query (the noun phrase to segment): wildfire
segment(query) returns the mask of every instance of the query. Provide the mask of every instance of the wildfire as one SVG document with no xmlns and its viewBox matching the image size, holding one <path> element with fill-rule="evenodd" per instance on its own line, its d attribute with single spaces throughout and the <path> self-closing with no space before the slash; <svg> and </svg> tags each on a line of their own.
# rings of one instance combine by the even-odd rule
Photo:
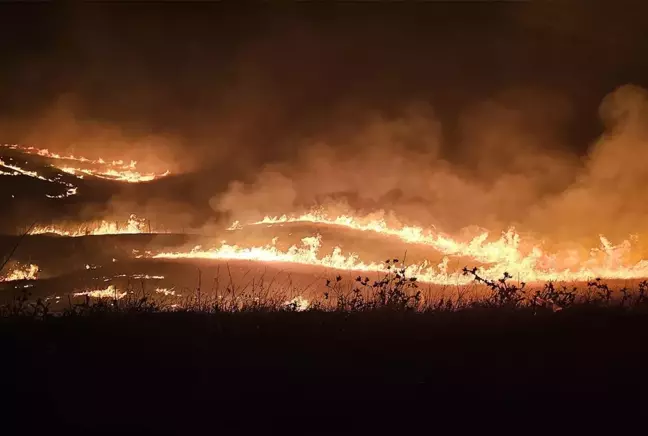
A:
<svg viewBox="0 0 648 436">
<path fill-rule="evenodd" d="M 426 245 L 445 255 L 468 257 L 482 263 L 512 263 L 520 260 L 520 236 L 512 229 L 506 232 L 495 242 L 486 242 L 490 232 L 485 231 L 473 238 L 468 242 L 461 242 L 450 236 L 438 232 L 434 229 L 426 229 L 416 226 L 403 226 L 399 228 L 393 228 L 389 226 L 384 218 L 373 218 L 372 216 L 358 217 L 343 215 L 331 218 L 322 213 L 312 212 L 296 216 L 266 217 L 260 221 L 256 221 L 253 225 L 265 224 L 298 223 L 311 223 L 343 227 L 358 231 L 367 231 L 377 233 L 384 236 L 396 237 L 406 243 Z M 533 243 L 535 249 L 538 243 Z"/>
<path fill-rule="evenodd" d="M 614 245 L 601 234 L 599 247 L 591 249 L 589 256 L 585 258 L 575 250 L 567 250 L 555 253 L 550 253 L 543 249 L 541 242 L 530 238 L 523 239 L 513 228 L 505 232 L 495 241 L 488 241 L 489 233 L 485 230 L 465 243 L 433 229 L 412 226 L 390 227 L 384 218 L 375 218 L 371 216 L 357 217 L 342 215 L 332 218 L 321 212 L 311 212 L 306 214 L 294 216 L 268 217 L 252 224 L 272 224 L 300 222 L 338 226 L 360 231 L 370 231 L 386 236 L 396 237 L 406 243 L 429 246 L 445 256 L 463 257 L 492 266 L 481 271 L 493 277 L 499 277 L 506 271 L 525 281 L 563 280 L 567 281 L 584 280 L 600 277 L 615 279 L 625 279 L 642 278 L 648 276 L 648 261 L 642 260 L 634 264 L 629 264 L 627 259 L 632 249 L 631 243 L 627 240 L 618 245 Z"/>
<path fill-rule="evenodd" d="M 128 162 L 120 160 L 107 161 L 101 158 L 97 159 L 89 159 L 84 157 L 71 155 L 63 155 L 51 152 L 47 149 L 41 149 L 31 146 L 23 146 L 12 144 L 4 144 L 3 147 L 30 155 L 44 157 L 54 161 L 53 167 L 81 179 L 87 176 L 116 181 L 130 183 L 136 183 L 152 181 L 169 175 L 171 171 L 166 171 L 162 173 L 142 173 L 137 170 L 137 161 L 132 160 Z M 75 162 L 78 164 L 73 166 L 70 162 Z M 78 165 L 83 163 L 83 167 Z"/>
<path fill-rule="evenodd" d="M 135 162 L 131 162 L 132 167 L 130 166 L 124 166 L 119 169 L 108 169 L 104 171 L 95 171 L 87 169 L 68 167 L 69 166 L 58 167 L 60 170 L 83 179 L 83 175 L 88 175 L 99 178 L 130 183 L 148 182 L 168 175 L 171 172 L 167 171 L 161 174 L 147 173 L 140 173 L 134 169 Z"/>
<path fill-rule="evenodd" d="M 394 224 L 377 214 L 363 216 L 345 215 L 329 215 L 321 211 L 314 211 L 299 215 L 267 216 L 259 221 L 247 224 L 235 222 L 227 230 L 239 230 L 248 225 L 275 225 L 289 223 L 306 223 L 344 228 L 360 232 L 371 232 L 385 237 L 396 238 L 405 243 L 428 247 L 441 255 L 444 259 L 437 265 L 427 261 L 407 266 L 408 273 L 423 282 L 443 284 L 466 284 L 472 279 L 463 275 L 459 264 L 454 272 L 449 270 L 451 258 L 461 258 L 463 263 L 481 265 L 479 272 L 484 277 L 499 278 L 506 272 L 522 282 L 541 282 L 549 280 L 568 281 L 583 281 L 598 277 L 610 279 L 635 279 L 648 277 L 648 260 L 630 261 L 633 245 L 627 240 L 615 246 L 601 234 L 600 245 L 586 252 L 577 249 L 553 251 L 548 250 L 542 241 L 521 235 L 511 228 L 493 239 L 488 231 L 481 231 L 469 238 L 452 236 L 429 227 Z M 244 247 L 223 242 L 220 247 L 204 249 L 199 246 L 184 252 L 166 252 L 144 254 L 153 258 L 237 260 L 290 263 L 361 272 L 384 272 L 384 263 L 360 258 L 357 253 L 344 253 L 340 247 L 334 247 L 330 253 L 321 253 L 322 236 L 316 235 L 303 238 L 301 244 L 282 250 L 276 246 L 277 239 L 264 246 Z M 15 145 L 3 145 L 8 149 L 49 159 L 53 162 L 51 166 L 80 179 L 88 176 L 128 183 L 148 182 L 167 176 L 169 171 L 158 174 L 138 172 L 136 161 L 92 159 L 78 156 L 57 154 L 45 149 Z M 74 227 L 57 225 L 35 227 L 30 234 L 50 233 L 70 237 L 93 235 L 134 234 L 147 233 L 146 221 L 132 214 L 125 224 L 106 220 Z M 25 176 L 65 186 L 65 193 L 47 196 L 51 198 L 62 198 L 77 194 L 77 187 L 61 179 L 61 174 L 52 178 L 18 165 L 12 160 L 0 160 L 0 176 Z"/>
<path fill-rule="evenodd" d="M 3 277 L 0 277 L 0 282 L 4 282 L 22 280 L 35 280 L 40 270 L 38 266 L 34 264 L 31 264 L 27 266 L 22 268 L 16 268 Z"/>
<path fill-rule="evenodd" d="M 131 214 L 126 224 L 121 224 L 115 221 L 101 221 L 97 223 L 88 224 L 74 228 L 53 225 L 47 226 L 35 226 L 29 234 L 53 234 L 70 237 L 76 237 L 94 235 L 138 234 L 142 233 L 146 233 L 146 220 L 138 217 L 135 214 Z"/>
<path fill-rule="evenodd" d="M 25 176 L 52 183 L 58 184 L 64 186 L 66 189 L 64 193 L 55 195 L 46 194 L 46 197 L 51 198 L 63 198 L 72 196 L 77 194 L 78 188 L 68 182 L 63 181 L 58 178 L 47 178 L 35 171 L 27 170 L 16 165 L 8 163 L 0 158 L 0 166 L 12 170 L 9 172 L 0 170 L 0 175 L 7 176 Z"/>
<path fill-rule="evenodd" d="M 284 305 L 286 307 L 292 309 L 296 311 L 304 311 L 308 309 L 310 305 L 310 301 L 306 299 L 301 296 L 297 296 L 291 300 L 285 302 Z"/>
<path fill-rule="evenodd" d="M 246 260 L 268 262 L 278 262 L 299 264 L 353 271 L 374 272 L 381 272 L 385 270 L 385 264 L 374 262 L 366 263 L 360 260 L 357 254 L 344 255 L 340 247 L 335 247 L 331 253 L 320 258 L 318 254 L 321 246 L 321 235 L 316 236 L 303 238 L 301 247 L 294 245 L 285 251 L 283 251 L 276 247 L 277 238 L 273 239 L 272 243 L 265 246 L 245 248 L 224 243 L 218 248 L 204 250 L 199 245 L 188 252 L 166 252 L 155 254 L 152 258 L 187 259 Z M 425 263 L 417 265 L 412 265 L 407 268 L 410 275 L 415 275 L 420 280 L 432 283 L 467 283 L 471 280 L 458 274 L 451 275 L 447 273 L 447 263 L 445 259 L 436 269 Z"/>
<path fill-rule="evenodd" d="M 165 295 L 166 296 L 182 296 L 176 293 L 174 289 L 160 288 L 156 288 L 155 291 L 156 293 Z"/>
<path fill-rule="evenodd" d="M 460 270 L 449 271 L 450 257 L 461 257 L 484 265 L 477 270 L 484 277 L 499 278 L 508 273 L 518 280 L 528 282 L 563 281 L 585 281 L 600 277 L 610 279 L 636 279 L 648 277 L 648 260 L 642 260 L 633 264 L 629 260 L 633 245 L 627 240 L 616 246 L 600 235 L 600 246 L 592 249 L 585 256 L 578 250 L 546 251 L 540 242 L 528 238 L 523 241 L 522 237 L 511 228 L 494 241 L 488 241 L 489 233 L 483 232 L 466 242 L 430 229 L 408 226 L 398 228 L 390 227 L 384 219 L 357 218 L 346 215 L 330 218 L 317 212 L 298 216 L 267 217 L 253 224 L 272 224 L 294 222 L 304 222 L 340 226 L 359 231 L 371 231 L 385 236 L 396 237 L 409 244 L 419 244 L 428 246 L 445 256 L 440 264 L 435 266 L 428 262 L 407 266 L 409 276 L 415 276 L 422 282 L 441 284 L 467 284 L 471 279 Z M 303 238 L 301 246 L 293 246 L 283 252 L 276 245 L 276 238 L 267 246 L 245 247 L 223 243 L 219 248 L 205 249 L 199 246 L 187 252 L 168 252 L 152 255 L 157 258 L 190 258 L 293 263 L 353 271 L 380 272 L 386 270 L 383 263 L 362 261 L 355 253 L 343 254 L 341 248 L 335 247 L 329 255 L 320 256 L 321 235 Z M 234 223 L 229 230 L 243 228 L 239 223 Z"/>
<path fill-rule="evenodd" d="M 94 298 L 103 298 L 120 299 L 126 296 L 128 293 L 118 291 L 114 285 L 110 285 L 104 289 L 88 290 L 74 293 L 73 296 L 88 296 Z"/>
</svg>

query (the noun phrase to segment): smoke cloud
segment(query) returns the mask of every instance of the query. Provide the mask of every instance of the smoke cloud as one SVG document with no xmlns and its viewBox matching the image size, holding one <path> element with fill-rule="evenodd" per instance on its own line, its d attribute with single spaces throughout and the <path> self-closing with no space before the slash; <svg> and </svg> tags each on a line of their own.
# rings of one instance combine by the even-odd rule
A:
<svg viewBox="0 0 648 436">
<path fill-rule="evenodd" d="M 569 104 L 559 98 L 536 92 L 507 92 L 496 98 L 473 106 L 464 111 L 458 124 L 460 140 L 454 149 L 444 139 L 444 129 L 430 105 L 408 106 L 396 116 L 372 115 L 361 121 L 335 120 L 336 129 L 302 140 L 294 158 L 264 166 L 250 182 L 233 181 L 226 192 L 214 196 L 210 203 L 215 210 L 226 213 L 234 220 L 249 221 L 272 215 L 302 212 L 319 205 L 334 213 L 346 212 L 361 213 L 384 211 L 386 216 L 396 215 L 404 222 L 428 226 L 434 225 L 445 231 L 456 232 L 462 228 L 475 225 L 491 230 L 501 230 L 511 226 L 549 238 L 577 240 L 604 234 L 617 238 L 627 238 L 628 234 L 645 231 L 648 208 L 641 198 L 648 179 L 646 141 L 648 118 L 648 91 L 629 85 L 617 89 L 604 98 L 599 113 L 606 130 L 591 146 L 584 160 L 564 145 L 563 128 L 569 120 Z"/>
<path fill-rule="evenodd" d="M 532 220 L 545 232 L 557 233 L 562 237 L 578 237 L 583 235 L 604 233 L 617 238 L 626 237 L 631 233 L 645 233 L 648 208 L 643 200 L 644 187 L 648 179 L 648 170 L 645 165 L 647 153 L 648 92 L 640 87 L 630 85 L 621 87 L 610 94 L 602 101 L 599 112 L 605 127 L 605 133 L 593 143 L 575 181 L 562 192 L 535 206 Z"/>
<path fill-rule="evenodd" d="M 448 5 L 429 14 L 381 10 L 373 14 L 301 12 L 278 17 L 263 13 L 252 16 L 224 11 L 179 14 L 169 9 L 158 16 L 144 11 L 93 10 L 65 15 L 56 27 L 34 26 L 44 33 L 32 38 L 46 47 L 7 65 L 0 74 L 1 141 L 24 143 L 56 151 L 110 159 L 134 159 L 143 171 L 172 171 L 172 176 L 148 186 L 116 188 L 104 204 L 86 207 L 80 214 L 84 219 L 102 214 L 126 215 L 139 210 L 158 221 L 170 215 L 182 226 L 225 225 L 322 207 L 333 213 L 373 213 L 401 223 L 435 227 L 451 233 L 473 225 L 497 232 L 512 226 L 547 238 L 577 240 L 597 237 L 601 232 L 614 238 L 645 232 L 647 211 L 643 201 L 647 98 L 641 86 L 618 86 L 641 76 L 640 57 L 644 27 L 638 13 L 633 20 L 610 20 L 608 12 L 594 8 L 554 9 L 544 5 L 513 9 L 488 7 L 465 9 Z M 2 30 L 10 41 L 10 22 Z M 115 28 L 121 28 L 122 38 L 113 38 Z M 599 118 L 589 112 L 599 104 Z"/>
</svg>

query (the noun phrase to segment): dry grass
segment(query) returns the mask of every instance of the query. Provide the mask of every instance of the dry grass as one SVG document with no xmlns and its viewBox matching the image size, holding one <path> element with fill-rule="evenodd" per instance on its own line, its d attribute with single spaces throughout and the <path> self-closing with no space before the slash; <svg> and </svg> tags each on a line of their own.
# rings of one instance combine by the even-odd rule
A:
<svg viewBox="0 0 648 436">
<path fill-rule="evenodd" d="M 235 284 L 230 274 L 226 274 L 227 285 L 222 290 L 219 273 L 209 289 L 205 289 L 199 272 L 197 286 L 193 289 L 182 289 L 177 292 L 147 290 L 144 280 L 138 286 L 130 282 L 124 291 L 104 298 L 92 298 L 86 294 L 83 298 L 67 297 L 67 306 L 60 310 L 52 310 L 49 298 L 31 299 L 27 289 L 0 308 L 0 317 L 19 317 L 42 318 L 53 316 L 75 316 L 114 313 L 152 313 L 169 312 L 208 313 L 277 312 L 340 312 L 344 313 L 395 312 L 429 313 L 466 311 L 478 309 L 516 310 L 533 314 L 558 312 L 588 307 L 640 310 L 648 307 L 648 281 L 639 282 L 636 288 L 621 287 L 616 290 L 600 279 L 593 280 L 582 287 L 561 285 L 551 282 L 530 287 L 525 283 L 513 283 L 508 273 L 498 280 L 491 280 L 481 277 L 475 269 L 464 268 L 464 274 L 473 276 L 475 286 L 451 288 L 422 288 L 415 277 L 408 277 L 405 268 L 395 259 L 386 261 L 386 273 L 380 280 L 373 280 L 360 276 L 350 282 L 339 275 L 326 280 L 326 291 L 321 298 L 310 301 L 303 300 L 304 290 L 290 285 L 279 285 L 262 277 L 240 286 Z"/>
</svg>

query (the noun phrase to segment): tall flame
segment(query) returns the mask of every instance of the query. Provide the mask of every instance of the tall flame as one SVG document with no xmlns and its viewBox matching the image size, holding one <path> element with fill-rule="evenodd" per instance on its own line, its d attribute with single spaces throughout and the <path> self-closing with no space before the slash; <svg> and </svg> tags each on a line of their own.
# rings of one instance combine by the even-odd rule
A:
<svg viewBox="0 0 648 436">
<path fill-rule="evenodd" d="M 597 277 L 612 279 L 635 279 L 648 277 L 648 260 L 630 261 L 633 246 L 628 239 L 615 246 L 603 234 L 599 237 L 600 245 L 586 252 L 574 249 L 548 250 L 543 242 L 527 236 L 523 237 L 512 228 L 502 233 L 494 241 L 488 231 L 481 231 L 470 238 L 460 238 L 443 233 L 432 227 L 393 225 L 380 216 L 329 215 L 319 210 L 299 215 L 267 216 L 261 220 L 246 225 L 275 225 L 289 223 L 306 223 L 339 227 L 361 232 L 370 232 L 387 237 L 396 238 L 405 243 L 426 246 L 443 256 L 443 260 L 438 266 L 426 261 L 408 267 L 409 273 L 428 283 L 457 284 L 470 282 L 470 278 L 462 275 L 461 270 L 449 271 L 450 258 L 456 258 L 482 265 L 479 271 L 482 275 L 493 278 L 502 276 L 505 271 L 521 281 L 536 282 L 551 280 L 572 281 L 588 280 Z M 303 238 L 301 245 L 282 250 L 277 247 L 275 238 L 272 243 L 264 246 L 243 247 L 223 242 L 220 247 L 205 249 L 199 246 L 185 252 L 164 252 L 151 255 L 156 258 L 184 258 L 252 260 L 266 262 L 284 262 L 354 271 L 380 272 L 384 270 L 384 264 L 360 258 L 357 253 L 344 253 L 340 247 L 335 247 L 330 254 L 321 255 L 322 237 L 318 235 Z M 52 166 L 79 179 L 88 176 L 129 183 L 147 182 L 168 175 L 169 170 L 159 174 L 138 172 L 135 161 L 92 159 L 79 156 L 57 154 L 45 149 L 15 145 L 3 145 L 8 149 L 53 160 Z M 61 226 L 40 226 L 33 229 L 32 234 L 52 233 L 72 237 L 91 235 L 145 233 L 145 221 L 132 214 L 125 226 L 108 220 L 77 227 Z M 77 187 L 57 176 L 52 178 L 18 165 L 12 161 L 0 159 L 0 176 L 25 176 L 65 186 L 65 193 L 47 196 L 51 198 L 61 198 L 77 194 Z M 236 221 L 228 230 L 237 230 L 246 226 Z"/>
<path fill-rule="evenodd" d="M 541 243 L 531 239 L 525 240 L 511 228 L 494 241 L 488 241 L 489 232 L 484 232 L 465 242 L 431 229 L 409 226 L 397 228 L 390 227 L 384 219 L 360 218 L 344 215 L 331 218 L 319 213 L 315 212 L 297 216 L 266 217 L 252 225 L 303 222 L 340 226 L 359 231 L 371 231 L 385 236 L 396 237 L 409 244 L 427 245 L 446 257 L 435 268 L 429 261 L 409 266 L 408 272 L 424 282 L 442 284 L 465 284 L 471 280 L 460 271 L 449 271 L 450 257 L 460 257 L 485 265 L 478 269 L 484 277 L 499 278 L 506 272 L 521 281 L 532 282 L 557 281 L 584 281 L 599 277 L 611 279 L 636 279 L 648 277 L 648 260 L 641 260 L 633 264 L 628 260 L 633 245 L 627 240 L 615 246 L 606 238 L 600 235 L 600 246 L 592 249 L 585 255 L 576 250 L 564 250 L 552 253 L 544 250 Z M 340 247 L 335 247 L 330 255 L 318 257 L 322 236 L 302 238 L 302 246 L 293 246 L 284 251 L 276 248 L 276 238 L 269 245 L 257 247 L 241 247 L 224 243 L 219 247 L 205 250 L 199 246 L 187 252 L 173 252 L 159 253 L 153 257 L 172 258 L 230 259 L 296 263 L 352 271 L 384 271 L 384 264 L 362 261 L 357 254 L 351 253 L 344 255 Z M 233 223 L 229 230 L 244 228 L 240 223 Z"/>
<path fill-rule="evenodd" d="M 384 236 L 396 237 L 406 243 L 426 245 L 445 255 L 460 256 L 466 256 L 483 263 L 516 262 L 520 260 L 520 236 L 512 229 L 506 232 L 495 242 L 486 242 L 490 232 L 485 231 L 473 238 L 468 242 L 460 242 L 448 235 L 443 234 L 432 229 L 426 229 L 416 226 L 403 226 L 399 228 L 393 228 L 389 226 L 384 218 L 375 219 L 370 216 L 360 217 L 353 217 L 346 214 L 331 218 L 320 212 L 311 212 L 302 215 L 273 217 L 267 216 L 262 221 L 256 221 L 253 225 L 265 224 L 298 223 L 310 223 L 337 226 L 359 231 L 367 231 L 377 233 Z"/>
</svg>

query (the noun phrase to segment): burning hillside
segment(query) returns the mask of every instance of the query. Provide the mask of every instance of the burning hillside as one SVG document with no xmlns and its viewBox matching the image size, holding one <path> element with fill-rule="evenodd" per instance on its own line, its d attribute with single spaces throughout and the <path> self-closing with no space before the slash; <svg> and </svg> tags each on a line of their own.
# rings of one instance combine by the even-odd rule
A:
<svg viewBox="0 0 648 436">
<path fill-rule="evenodd" d="M 53 184 L 63 186 L 65 190 L 59 194 L 46 194 L 46 197 L 51 198 L 63 198 L 72 196 L 77 194 L 79 188 L 67 181 L 62 180 L 60 176 L 46 177 L 36 171 L 30 170 L 20 166 L 13 162 L 13 159 L 9 158 L 0 159 L 0 167 L 5 168 L 5 170 L 0 170 L 0 176 L 23 176 L 46 182 L 53 183 Z"/>
<path fill-rule="evenodd" d="M 477 110 L 467 136 L 478 144 L 473 149 L 507 152 L 513 159 L 499 168 L 489 153 L 476 163 L 454 161 L 442 154 L 440 127 L 429 107 L 415 108 L 394 120 L 371 118 L 346 131 L 323 135 L 321 141 L 305 140 L 295 158 L 255 168 L 245 180 L 231 180 L 226 190 L 211 197 L 209 204 L 219 216 L 195 232 L 201 243 L 161 247 L 137 246 L 130 259 L 218 262 L 237 261 L 331 269 L 337 271 L 376 273 L 384 271 L 384 259 L 398 257 L 421 282 L 445 285 L 467 284 L 471 278 L 463 275 L 464 266 L 475 267 L 481 276 L 495 279 L 508 274 L 519 282 L 585 281 L 597 278 L 629 280 L 648 277 L 646 256 L 643 202 L 636 201 L 646 171 L 627 156 L 643 150 L 637 145 L 646 138 L 641 120 L 648 102 L 645 91 L 625 86 L 606 98 L 601 107 L 602 118 L 611 125 L 594 146 L 584 163 L 555 150 L 537 154 L 544 133 L 512 116 L 507 103 Z M 44 161 L 48 170 L 40 173 L 13 157 L 0 160 L 3 176 L 24 176 L 64 186 L 66 196 L 78 193 L 74 182 L 88 177 L 107 180 L 123 187 L 138 183 L 151 187 L 171 173 L 139 172 L 136 161 L 93 159 L 26 146 L 5 145 L 5 151 Z M 127 221 L 106 218 L 73 224 L 37 224 L 31 235 L 53 234 L 63 237 L 154 234 L 149 220 L 132 214 Z M 173 197 L 187 194 L 183 192 L 165 192 L 155 215 L 169 215 Z M 622 202 L 611 195 L 610 181 L 616 182 L 622 195 L 633 201 Z M 556 213 L 562 207 L 573 212 L 576 206 L 583 207 L 588 216 Z M 610 209 L 596 207 L 598 198 L 610 199 Z M 349 150 L 328 144 L 347 143 Z M 493 132 L 491 121 L 502 127 Z M 200 180 L 201 189 L 210 184 Z M 191 209 L 180 212 L 190 217 Z M 118 196 L 111 191 L 110 202 Z"/>
<path fill-rule="evenodd" d="M 526 240 L 512 229 L 504 233 L 497 240 L 489 241 L 489 233 L 485 231 L 465 242 L 436 230 L 405 226 L 398 228 L 389 227 L 384 220 L 349 216 L 328 217 L 319 211 L 297 216 L 267 217 L 250 225 L 272 224 L 266 229 L 270 237 L 273 232 L 273 225 L 292 222 L 319 224 L 348 228 L 360 232 L 372 232 L 387 238 L 397 238 L 411 246 L 425 246 L 444 256 L 440 264 L 434 265 L 427 260 L 408 265 L 409 274 L 424 282 L 438 284 L 466 284 L 471 280 L 462 273 L 462 264 L 452 270 L 449 266 L 451 259 L 460 258 L 471 264 L 485 265 L 477 270 L 486 277 L 498 278 L 507 273 L 522 282 L 565 281 L 585 281 L 600 277 L 615 279 L 636 279 L 648 277 L 648 260 L 631 263 L 632 243 L 627 240 L 618 245 L 611 244 L 604 236 L 600 236 L 600 245 L 585 252 L 575 249 L 552 252 L 543 247 L 544 243 L 532 239 Z M 188 259 L 243 260 L 266 262 L 291 263 L 359 272 L 380 272 L 385 270 L 385 263 L 379 259 L 361 259 L 356 253 L 346 253 L 338 246 L 327 254 L 320 253 L 323 238 L 318 234 L 302 238 L 301 244 L 291 246 L 285 250 L 278 248 L 276 236 L 268 245 L 248 247 L 223 243 L 218 247 L 207 249 L 199 246 L 187 251 L 152 253 L 153 258 Z M 240 230 L 246 227 L 235 222 L 229 229 Z"/>
<path fill-rule="evenodd" d="M 150 182 L 167 176 L 171 173 L 167 171 L 159 174 L 138 172 L 136 161 L 125 162 L 120 160 L 108 162 L 102 159 L 90 159 L 83 157 L 71 155 L 63 155 L 30 146 L 26 146 L 3 144 L 0 148 L 0 177 L 15 176 L 27 177 L 41 182 L 45 182 L 56 186 L 56 190 L 45 194 L 48 199 L 61 199 L 77 195 L 79 191 L 78 181 L 86 178 L 93 178 L 121 183 L 137 183 Z M 39 161 L 34 162 L 34 158 Z"/>
<path fill-rule="evenodd" d="M 71 175 L 81 178 L 87 176 L 120 182 L 133 183 L 149 182 L 166 176 L 170 174 L 168 170 L 160 174 L 152 173 L 142 173 L 137 170 L 137 162 L 132 160 L 127 162 L 123 160 L 119 160 L 107 161 L 101 158 L 95 159 L 91 159 L 81 156 L 63 155 L 46 150 L 31 146 L 24 146 L 13 144 L 5 144 L 1 146 L 9 150 L 17 151 L 23 154 L 45 158 L 49 160 L 51 166 Z"/>
</svg>

